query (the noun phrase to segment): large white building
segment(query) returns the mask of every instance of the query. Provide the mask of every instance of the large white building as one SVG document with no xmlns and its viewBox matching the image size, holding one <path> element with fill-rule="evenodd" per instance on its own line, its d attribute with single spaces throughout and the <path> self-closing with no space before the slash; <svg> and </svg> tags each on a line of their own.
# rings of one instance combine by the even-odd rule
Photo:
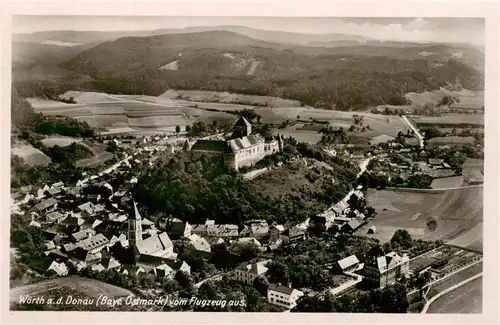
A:
<svg viewBox="0 0 500 325">
<path fill-rule="evenodd" d="M 204 139 L 198 140 L 192 145 L 187 142 L 184 146 L 185 149 L 193 151 L 206 152 L 224 154 L 226 165 L 237 170 L 244 166 L 252 166 L 266 156 L 280 151 L 282 147 L 281 143 L 281 139 L 266 142 L 263 137 L 258 134 L 252 134 L 252 126 L 242 115 L 234 124 L 232 139 L 227 141 L 221 140 L 208 140 Z"/>
<path fill-rule="evenodd" d="M 380 288 L 382 288 L 389 285 L 393 285 L 396 281 L 398 279 L 404 276 L 408 276 L 409 272 L 409 258 L 407 255 L 399 256 L 396 252 L 392 252 L 378 258 L 377 259 L 377 264 L 380 275 Z"/>
<path fill-rule="evenodd" d="M 292 309 L 296 306 L 297 300 L 305 294 L 302 291 L 292 288 L 285 286 L 273 284 L 270 284 L 268 288 L 267 297 L 269 303 L 288 309 Z"/>
</svg>

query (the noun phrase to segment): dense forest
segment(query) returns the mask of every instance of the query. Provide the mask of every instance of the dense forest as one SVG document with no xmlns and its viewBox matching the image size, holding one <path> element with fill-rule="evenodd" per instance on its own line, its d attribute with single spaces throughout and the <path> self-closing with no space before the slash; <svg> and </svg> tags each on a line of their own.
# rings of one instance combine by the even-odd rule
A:
<svg viewBox="0 0 500 325">
<path fill-rule="evenodd" d="M 317 107 L 342 110 L 362 109 L 372 105 L 405 103 L 403 97 L 405 93 L 433 90 L 449 84 L 470 89 L 483 89 L 484 80 L 481 73 L 460 59 L 453 59 L 454 48 L 445 46 L 426 46 L 406 48 L 369 46 L 324 48 L 318 47 L 304 47 L 270 43 L 252 39 L 235 33 L 218 31 L 203 33 L 161 35 L 150 37 L 127 37 L 103 43 L 74 55 L 68 55 L 65 61 L 59 58 L 56 82 L 41 78 L 31 81 L 25 78 L 16 78 L 23 96 L 43 96 L 46 88 L 61 92 L 66 91 L 64 73 L 75 75 L 70 79 L 72 88 L 102 91 L 111 93 L 159 95 L 169 89 L 224 91 L 254 95 L 269 95 L 298 100 L 305 104 Z M 162 70 L 158 68 L 177 60 L 178 70 Z M 14 75 L 29 74 L 31 68 L 20 69 L 14 71 Z M 423 50 L 436 54 L 431 57 L 419 55 Z M 248 73 L 253 62 L 257 64 L 253 74 Z M 472 57 L 477 57 L 478 53 L 472 53 Z"/>
</svg>

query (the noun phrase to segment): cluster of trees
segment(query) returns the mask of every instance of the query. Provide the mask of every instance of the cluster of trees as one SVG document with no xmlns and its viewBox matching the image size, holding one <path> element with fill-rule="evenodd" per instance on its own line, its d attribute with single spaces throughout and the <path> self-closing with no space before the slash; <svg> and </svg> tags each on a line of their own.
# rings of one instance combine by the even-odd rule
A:
<svg viewBox="0 0 500 325">
<path fill-rule="evenodd" d="M 67 117 L 49 116 L 44 116 L 40 114 L 33 114 L 26 125 L 23 128 L 24 131 L 33 131 L 39 134 L 43 134 L 47 135 L 56 134 L 73 137 L 89 137 L 93 138 L 96 135 L 94 130 L 88 123 L 79 121 L 75 119 Z"/>
<path fill-rule="evenodd" d="M 62 180 L 65 183 L 76 183 L 81 178 L 82 172 L 89 170 L 85 168 L 77 168 L 70 164 L 58 164 L 52 163 L 47 166 L 29 166 L 25 164 L 24 160 L 20 157 L 13 155 L 11 158 L 11 187 L 16 188 L 27 185 L 42 186 L 47 183 L 54 183 Z"/>
<path fill-rule="evenodd" d="M 357 313 L 406 313 L 408 309 L 409 305 L 406 288 L 404 285 L 397 283 L 395 285 L 384 287 L 384 288 L 356 294 L 350 294 L 344 295 L 338 298 L 334 298 L 330 293 L 326 293 L 320 297 L 318 296 L 313 297 L 303 296 L 297 301 L 297 305 L 291 312 L 334 312 Z"/>
<path fill-rule="evenodd" d="M 195 122 L 192 126 L 186 126 L 186 131 L 188 134 L 188 136 L 196 137 L 200 137 L 220 133 L 225 133 L 230 131 L 233 126 L 229 123 L 222 123 L 215 120 L 211 123 L 207 123 L 200 121 Z"/>
<path fill-rule="evenodd" d="M 57 146 L 58 145 L 48 148 L 44 147 L 44 153 L 48 155 L 52 160 L 53 163 L 64 165 L 74 165 L 76 161 L 86 158 L 90 157 L 94 154 L 87 147 L 77 143 L 72 143 L 71 145 L 63 147 Z"/>
</svg>

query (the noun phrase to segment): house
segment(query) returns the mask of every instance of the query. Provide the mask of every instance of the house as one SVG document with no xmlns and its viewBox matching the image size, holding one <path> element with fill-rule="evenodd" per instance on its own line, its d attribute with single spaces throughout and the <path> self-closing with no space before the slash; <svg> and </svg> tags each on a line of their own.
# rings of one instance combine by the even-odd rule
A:
<svg viewBox="0 0 500 325">
<path fill-rule="evenodd" d="M 363 224 L 357 219 L 352 219 L 341 227 L 342 231 L 349 233 L 351 233 L 358 229 Z"/>
<path fill-rule="evenodd" d="M 430 167 L 437 168 L 441 167 L 443 163 L 444 160 L 443 159 L 429 158 L 428 161 L 428 165 L 429 163 Z"/>
<path fill-rule="evenodd" d="M 267 299 L 269 303 L 288 309 L 293 309 L 296 305 L 297 300 L 305 294 L 301 291 L 293 288 L 275 284 L 269 284 L 267 294 Z"/>
<path fill-rule="evenodd" d="M 278 240 L 283 232 L 285 231 L 285 229 L 283 225 L 272 225 L 269 229 L 269 233 L 270 241 L 274 242 Z"/>
<path fill-rule="evenodd" d="M 234 273 L 234 279 L 241 282 L 245 283 L 252 286 L 254 281 L 257 277 L 265 275 L 268 270 L 266 266 L 271 260 L 266 260 L 260 262 L 252 263 L 240 269 L 236 269 Z"/>
<path fill-rule="evenodd" d="M 191 235 L 192 227 L 188 222 L 183 222 L 182 220 L 175 218 L 166 218 L 159 221 L 159 229 L 166 231 L 169 236 L 173 239 L 176 239 L 184 237 L 188 237 Z"/>
<path fill-rule="evenodd" d="M 42 212 L 47 210 L 50 208 L 56 208 L 57 206 L 58 200 L 54 198 L 50 198 L 48 199 L 43 201 L 34 206 L 34 209 L 38 211 L 38 212 Z"/>
<path fill-rule="evenodd" d="M 64 276 L 68 275 L 68 268 L 64 262 L 59 263 L 48 258 L 43 258 L 41 259 L 34 260 L 29 263 L 29 265 L 31 268 L 40 273 L 47 276 L 53 276 L 55 275 L 60 276 Z"/>
<path fill-rule="evenodd" d="M 166 232 L 162 232 L 162 233 L 151 236 L 146 239 L 138 241 L 135 244 L 137 250 L 140 255 L 145 255 L 175 259 L 177 255 L 173 250 L 173 245 L 171 241 Z M 130 237 L 129 240 L 130 243 Z"/>
<path fill-rule="evenodd" d="M 360 265 L 360 263 L 356 255 L 352 255 L 338 261 L 337 263 L 342 273 L 351 273 L 359 269 Z"/>
<path fill-rule="evenodd" d="M 64 215 L 57 211 L 53 211 L 45 215 L 44 221 L 50 223 L 58 221 L 58 222 L 63 220 Z"/>
<path fill-rule="evenodd" d="M 99 233 L 99 234 L 94 235 L 90 236 L 87 238 L 78 242 L 77 245 L 81 248 L 91 253 L 96 253 L 100 251 L 108 245 L 109 241 L 104 235 Z"/>
<path fill-rule="evenodd" d="M 253 165 L 266 156 L 272 154 L 281 150 L 282 146 L 281 139 L 267 142 L 258 134 L 252 134 L 252 125 L 242 116 L 234 123 L 232 139 L 228 141 L 222 140 L 217 140 L 199 139 L 192 145 L 187 141 L 184 146 L 186 150 L 219 154 L 224 155 L 224 160 L 226 165 L 237 170 L 241 167 Z"/>
<path fill-rule="evenodd" d="M 232 242 L 228 248 L 228 252 L 233 255 L 238 256 L 240 256 L 241 253 L 244 248 L 249 245 L 253 245 L 259 248 L 262 247 L 261 243 L 256 239 L 252 237 L 246 237 L 242 238 L 239 238 L 239 239 Z"/>
<path fill-rule="evenodd" d="M 93 216 L 96 212 L 96 210 L 95 205 L 91 202 L 86 202 L 86 203 L 79 205 L 78 208 L 83 216 L 87 218 L 89 218 Z"/>
<path fill-rule="evenodd" d="M 207 235 L 207 236 L 212 237 L 234 238 L 236 238 L 239 236 L 238 227 L 237 225 L 231 224 L 215 224 L 211 225 L 207 225 L 206 229 Z"/>
<path fill-rule="evenodd" d="M 77 270 L 80 270 L 97 263 L 101 262 L 102 255 L 100 251 L 95 252 L 85 249 L 81 247 L 77 247 L 76 249 L 71 250 L 68 254 L 70 258 L 70 262 L 75 266 Z"/>
<path fill-rule="evenodd" d="M 85 230 L 81 230 L 77 232 L 72 234 L 71 236 L 77 241 L 81 241 L 88 238 L 89 237 L 89 233 Z"/>
<path fill-rule="evenodd" d="M 193 234 L 188 237 L 188 239 L 190 243 L 196 250 L 201 252 L 210 253 L 211 251 L 211 247 L 208 241 L 204 238 L 196 234 Z"/>
<path fill-rule="evenodd" d="M 377 259 L 377 264 L 379 272 L 380 278 L 380 288 L 390 285 L 395 284 L 396 280 L 404 276 L 406 277 L 409 273 L 409 258 L 407 255 L 399 256 L 396 252 L 392 252 L 378 258 Z"/>
<path fill-rule="evenodd" d="M 62 192 L 60 187 L 52 187 L 54 188 L 50 188 L 47 192 L 53 197 L 57 197 L 61 196 Z"/>
<path fill-rule="evenodd" d="M 293 226 L 295 227 L 290 228 L 288 238 L 289 236 L 290 241 L 301 240 L 305 240 L 305 238 L 307 230 L 297 226 Z"/>
<path fill-rule="evenodd" d="M 250 235 L 255 238 L 260 239 L 265 237 L 268 236 L 269 232 L 269 227 L 266 221 L 262 221 L 250 224 Z"/>
<path fill-rule="evenodd" d="M 207 226 L 203 224 L 193 224 L 191 228 L 191 232 L 192 234 L 196 234 L 202 236 L 207 236 Z"/>
</svg>

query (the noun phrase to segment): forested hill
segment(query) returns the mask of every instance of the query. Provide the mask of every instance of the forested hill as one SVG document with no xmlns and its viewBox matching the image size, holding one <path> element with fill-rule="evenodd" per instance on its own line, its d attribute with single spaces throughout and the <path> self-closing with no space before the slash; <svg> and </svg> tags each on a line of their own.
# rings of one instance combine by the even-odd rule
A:
<svg viewBox="0 0 500 325">
<path fill-rule="evenodd" d="M 299 100 L 311 106 L 344 110 L 363 109 L 372 105 L 401 102 L 404 93 L 431 90 L 450 84 L 470 89 L 483 89 L 483 74 L 465 62 L 474 59 L 481 65 L 481 55 L 476 53 L 474 49 L 458 49 L 452 46 L 428 45 L 405 47 L 376 46 L 372 45 L 328 48 L 299 46 L 266 42 L 228 31 L 211 31 L 195 33 L 158 35 L 149 37 L 127 37 L 103 43 L 79 53 L 60 64 L 58 67 L 94 78 L 91 89 L 114 93 L 159 95 L 168 89 L 197 89 L 234 92 L 246 94 L 279 96 Z"/>
</svg>

